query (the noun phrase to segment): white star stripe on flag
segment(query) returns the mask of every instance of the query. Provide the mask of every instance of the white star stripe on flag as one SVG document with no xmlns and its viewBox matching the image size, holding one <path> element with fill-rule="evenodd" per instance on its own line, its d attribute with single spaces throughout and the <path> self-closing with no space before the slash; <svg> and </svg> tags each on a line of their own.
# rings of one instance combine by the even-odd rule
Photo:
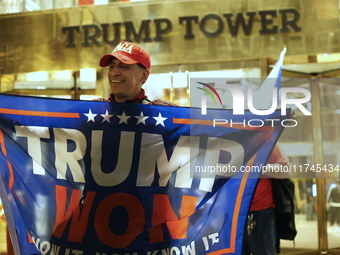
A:
<svg viewBox="0 0 340 255">
<path fill-rule="evenodd" d="M 123 123 L 124 121 L 127 125 L 128 124 L 127 121 L 130 117 L 131 116 L 126 116 L 124 110 L 122 114 L 123 115 L 117 115 L 117 116 L 120 120 L 119 124 Z"/>
<path fill-rule="evenodd" d="M 137 125 L 140 123 L 144 124 L 145 125 L 146 125 L 145 120 L 149 118 L 149 116 L 144 116 L 144 113 L 142 112 L 141 111 L 140 116 L 136 116 L 134 117 L 138 119 L 136 126 Z"/>
<path fill-rule="evenodd" d="M 110 119 L 113 115 L 108 114 L 108 110 L 106 110 L 105 114 L 101 114 L 101 115 L 103 118 L 103 119 L 102 123 L 106 121 L 110 123 Z"/>
<path fill-rule="evenodd" d="M 155 126 L 159 125 L 159 124 L 165 127 L 164 122 L 167 118 L 163 117 L 162 116 L 160 112 L 158 116 L 159 117 L 153 117 L 156 121 L 156 122 Z"/>
<path fill-rule="evenodd" d="M 89 113 L 84 113 L 84 116 L 85 114 L 88 118 L 87 122 L 91 122 L 89 121 L 95 122 L 94 117 L 98 114 L 93 114 L 91 110 L 92 109 L 89 109 Z"/>
</svg>

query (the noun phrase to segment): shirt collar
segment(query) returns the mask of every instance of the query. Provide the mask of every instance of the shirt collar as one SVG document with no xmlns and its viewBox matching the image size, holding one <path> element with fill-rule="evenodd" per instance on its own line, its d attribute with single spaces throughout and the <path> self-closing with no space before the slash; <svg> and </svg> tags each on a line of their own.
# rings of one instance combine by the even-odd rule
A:
<svg viewBox="0 0 340 255">
<path fill-rule="evenodd" d="M 144 89 L 142 89 L 140 94 L 133 98 L 129 99 L 128 99 L 123 103 L 139 103 L 145 98 L 147 98 L 147 96 L 145 96 L 145 92 Z M 116 102 L 114 98 L 114 94 L 112 93 L 111 93 L 108 98 L 110 102 Z"/>
</svg>

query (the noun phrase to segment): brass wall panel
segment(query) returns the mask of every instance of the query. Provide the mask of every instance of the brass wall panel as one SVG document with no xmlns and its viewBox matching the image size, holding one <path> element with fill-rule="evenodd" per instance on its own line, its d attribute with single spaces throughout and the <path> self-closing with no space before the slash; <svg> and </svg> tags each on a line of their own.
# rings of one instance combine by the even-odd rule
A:
<svg viewBox="0 0 340 255">
<path fill-rule="evenodd" d="M 48 11 L 4 15 L 0 15 L 0 73 L 5 74 L 38 71 L 60 70 L 86 68 L 98 68 L 98 61 L 101 55 L 112 51 L 117 41 L 126 39 L 125 33 L 127 29 L 123 23 L 130 22 L 135 30 L 137 37 L 143 22 L 149 29 L 150 35 L 141 34 L 139 43 L 151 53 L 153 66 L 156 66 L 219 62 L 238 60 L 277 57 L 285 44 L 287 48 L 287 55 L 308 55 L 320 53 L 331 53 L 340 52 L 340 29 L 338 12 L 333 10 L 339 10 L 338 0 L 275 0 L 226 0 L 222 1 L 212 0 L 192 0 L 190 1 L 136 2 L 132 3 L 126 2 L 94 6 L 86 6 Z M 242 13 L 247 21 L 246 12 L 254 12 L 254 19 L 249 35 L 245 35 L 244 30 L 240 27 L 236 36 L 232 36 L 224 13 L 233 15 L 233 23 L 238 13 Z M 290 27 L 290 31 L 280 32 L 283 25 L 281 10 L 295 9 L 300 16 L 296 24 L 302 31 L 295 31 Z M 185 22 L 180 25 L 180 17 L 197 16 L 206 34 L 202 32 L 199 24 L 192 23 L 192 39 L 186 39 L 187 29 Z M 156 41 L 156 22 L 160 19 L 166 19 L 172 26 L 171 30 L 162 36 L 163 41 Z M 274 16 L 269 16 L 266 26 L 267 32 L 276 28 L 278 33 L 259 34 L 262 27 L 260 11 L 273 11 Z M 79 32 L 74 32 L 73 42 L 75 47 L 69 47 L 68 34 L 62 31 L 64 27 L 79 26 Z M 108 39 L 115 42 L 111 44 L 103 42 L 103 23 L 110 27 Z M 92 40 L 84 40 L 85 32 L 88 28 L 88 37 L 95 32 L 95 28 L 99 29 L 99 36 Z M 114 37 L 113 23 L 121 23 L 120 37 Z M 161 23 L 160 29 L 165 29 L 166 23 Z M 295 17 L 289 12 L 288 19 Z M 215 33 L 219 34 L 214 37 L 207 37 Z M 143 39 L 151 41 L 145 43 Z M 208 15 L 213 18 L 207 19 Z M 326 15 L 326 10 L 330 10 Z"/>
</svg>

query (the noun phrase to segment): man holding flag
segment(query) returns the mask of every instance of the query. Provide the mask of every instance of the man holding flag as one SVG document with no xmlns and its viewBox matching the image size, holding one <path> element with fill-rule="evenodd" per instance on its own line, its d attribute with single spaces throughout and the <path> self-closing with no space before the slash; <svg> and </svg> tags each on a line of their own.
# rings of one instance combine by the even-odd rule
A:
<svg viewBox="0 0 340 255">
<path fill-rule="evenodd" d="M 130 42 L 121 42 L 111 53 L 103 56 L 100 60 L 100 66 L 105 67 L 109 66 L 108 75 L 108 81 L 111 89 L 111 93 L 108 99 L 98 99 L 101 101 L 129 103 L 140 103 L 149 104 L 168 105 L 175 106 L 171 103 L 159 100 L 152 101 L 148 100 L 142 88 L 141 88 L 149 75 L 150 63 L 150 58 L 148 53 L 138 45 Z M 278 253 L 277 248 L 279 246 L 276 232 L 275 213 L 274 211 L 275 205 L 273 198 L 271 178 L 290 178 L 290 173 L 281 172 L 264 175 L 260 179 L 255 192 L 248 217 L 245 236 L 244 255 L 275 255 Z M 260 90 L 261 97 L 270 95 L 270 90 L 271 82 L 275 79 L 275 87 L 280 88 L 280 80 L 276 78 L 281 76 L 280 69 L 276 71 L 282 65 L 285 49 L 279 58 L 279 63 L 268 77 L 269 81 L 265 82 Z M 278 145 L 276 145 L 268 161 L 269 164 L 280 164 L 285 166 L 289 164 L 289 160 Z"/>
<path fill-rule="evenodd" d="M 17 255 L 48 254 L 69 255 L 73 254 L 90 255 L 116 254 L 123 255 L 150 255 L 169 254 L 198 255 L 241 254 L 245 227 L 252 197 L 261 172 L 261 166 L 265 164 L 283 130 L 282 126 L 266 122 L 264 126 L 224 125 L 213 126 L 213 118 L 232 118 L 238 123 L 252 119 L 252 114 L 247 112 L 240 116 L 233 116 L 231 111 L 209 109 L 204 117 L 199 109 L 173 108 L 173 104 L 160 100 L 149 101 L 141 87 L 149 75 L 150 55 L 137 44 L 122 42 L 109 54 L 104 55 L 99 62 L 102 67 L 109 66 L 108 77 L 111 93 L 108 98 L 97 100 L 103 102 L 62 100 L 44 98 L 20 97 L 0 94 L 0 191 L 12 240 Z M 265 122 L 265 118 L 284 119 L 277 110 L 269 116 L 258 116 Z M 235 172 L 217 171 L 232 166 L 239 170 Z M 244 168 L 255 170 L 240 171 Z M 13 100 L 21 102 L 13 105 Z"/>
</svg>

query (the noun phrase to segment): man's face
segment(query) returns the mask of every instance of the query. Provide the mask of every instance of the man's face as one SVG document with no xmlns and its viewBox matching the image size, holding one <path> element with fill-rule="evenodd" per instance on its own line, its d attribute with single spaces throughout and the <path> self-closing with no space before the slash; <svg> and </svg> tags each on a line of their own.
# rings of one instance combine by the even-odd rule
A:
<svg viewBox="0 0 340 255">
<path fill-rule="evenodd" d="M 133 98 L 137 96 L 141 91 L 142 84 L 146 81 L 149 75 L 149 70 L 141 68 L 136 64 L 128 65 L 121 62 L 118 59 L 112 58 L 109 65 L 108 75 L 108 79 L 111 91 L 114 95 L 116 102 L 125 102 L 125 100 Z"/>
</svg>

